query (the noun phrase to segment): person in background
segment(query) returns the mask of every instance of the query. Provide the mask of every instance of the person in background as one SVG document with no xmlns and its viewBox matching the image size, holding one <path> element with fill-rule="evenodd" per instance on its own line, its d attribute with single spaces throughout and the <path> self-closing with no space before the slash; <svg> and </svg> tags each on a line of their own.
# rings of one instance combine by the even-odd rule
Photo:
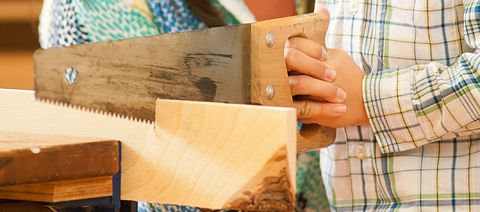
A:
<svg viewBox="0 0 480 212">
<path fill-rule="evenodd" d="M 45 0 L 40 19 L 39 33 L 40 37 L 40 44 L 42 48 L 60 47 L 86 43 L 105 41 L 156 35 L 172 32 L 203 29 L 220 26 L 250 22 L 254 22 L 255 18 L 241 1 L 237 0 L 224 1 L 216 0 L 127 0 L 120 1 L 112 0 L 93 0 L 89 1 L 81 0 Z"/>
</svg>

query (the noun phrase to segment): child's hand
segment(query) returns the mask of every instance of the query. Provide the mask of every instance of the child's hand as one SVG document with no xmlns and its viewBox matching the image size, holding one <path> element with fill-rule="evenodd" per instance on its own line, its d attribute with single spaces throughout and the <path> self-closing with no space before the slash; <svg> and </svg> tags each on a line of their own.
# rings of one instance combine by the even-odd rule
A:
<svg viewBox="0 0 480 212">
<path fill-rule="evenodd" d="M 300 73 L 300 75 L 289 76 L 289 80 L 293 97 L 295 96 L 294 103 L 297 110 L 297 117 L 305 123 L 317 123 L 321 125 L 332 127 L 342 127 L 356 125 L 368 124 L 368 120 L 363 103 L 362 90 L 362 83 L 364 72 L 358 67 L 350 56 L 344 51 L 340 49 L 329 49 L 327 53 L 320 44 L 308 39 L 297 37 L 289 39 L 285 47 L 285 56 L 288 69 Z"/>
</svg>

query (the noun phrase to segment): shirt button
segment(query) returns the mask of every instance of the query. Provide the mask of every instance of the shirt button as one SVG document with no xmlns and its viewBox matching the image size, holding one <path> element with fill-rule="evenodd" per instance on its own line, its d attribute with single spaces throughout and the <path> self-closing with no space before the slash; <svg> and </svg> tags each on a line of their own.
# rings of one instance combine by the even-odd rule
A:
<svg viewBox="0 0 480 212">
<path fill-rule="evenodd" d="M 358 0 L 350 0 L 349 3 L 349 7 L 350 11 L 354 16 L 357 12 L 359 7 L 359 3 Z"/>
<path fill-rule="evenodd" d="M 360 159 L 364 159 L 366 156 L 366 150 L 364 145 L 362 144 L 356 144 L 354 147 L 354 154 L 356 158 Z"/>
</svg>

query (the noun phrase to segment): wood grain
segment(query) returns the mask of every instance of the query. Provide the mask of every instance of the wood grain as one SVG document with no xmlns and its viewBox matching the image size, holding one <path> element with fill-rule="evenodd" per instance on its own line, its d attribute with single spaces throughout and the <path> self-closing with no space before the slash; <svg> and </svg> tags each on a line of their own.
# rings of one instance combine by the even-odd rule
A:
<svg viewBox="0 0 480 212">
<path fill-rule="evenodd" d="M 113 140 L 98 139 L 77 138 L 65 136 L 56 136 L 41 134 L 36 134 L 16 133 L 0 131 L 0 185 L 11 185 L 53 181 L 115 175 L 119 170 L 119 146 L 118 142 Z"/>
<path fill-rule="evenodd" d="M 295 189 L 295 117 L 294 110 L 286 108 L 264 107 L 239 105 L 237 106 L 221 104 L 192 102 L 183 102 L 164 100 L 157 100 L 156 128 L 157 136 L 168 149 L 179 149 L 173 152 L 185 152 L 181 154 L 169 154 L 165 157 L 164 166 L 173 167 L 170 171 L 163 172 L 162 180 L 154 186 L 162 190 L 164 202 L 177 201 L 181 204 L 198 201 L 203 205 L 209 205 L 214 208 L 242 209 L 255 210 L 293 210 Z"/>
<path fill-rule="evenodd" d="M 19 200 L 43 202 L 47 202 L 51 203 L 67 201 L 80 200 L 95 198 L 112 196 L 112 192 L 113 188 L 112 183 L 112 176 L 106 176 L 102 177 L 80 179 L 61 181 L 30 184 L 26 184 L 7 186 L 0 186 L 0 199 Z"/>
<path fill-rule="evenodd" d="M 295 132 L 296 126 L 295 111 L 290 108 L 162 100 L 157 101 L 156 124 L 142 123 L 117 117 L 37 102 L 32 92 L 4 90 L 0 90 L 0 109 L 3 120 L 0 124 L 0 129 L 10 132 L 43 134 L 56 133 L 67 136 L 111 138 L 122 141 L 122 199 L 127 200 L 145 201 L 195 206 L 214 209 L 243 209 L 247 208 L 276 210 L 283 209 L 293 209 L 295 189 L 295 163 L 296 157 Z"/>
</svg>

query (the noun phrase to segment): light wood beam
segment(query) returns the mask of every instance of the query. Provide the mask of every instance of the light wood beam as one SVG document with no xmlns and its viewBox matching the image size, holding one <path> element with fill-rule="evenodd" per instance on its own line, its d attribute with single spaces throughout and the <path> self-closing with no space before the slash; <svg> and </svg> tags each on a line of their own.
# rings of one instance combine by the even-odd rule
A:
<svg viewBox="0 0 480 212">
<path fill-rule="evenodd" d="M 186 205 L 215 209 L 278 210 L 286 211 L 293 210 L 295 189 L 296 121 L 294 109 L 288 108 L 212 103 L 158 100 L 156 104 L 156 124 L 143 123 L 103 114 L 98 114 L 80 109 L 64 107 L 35 101 L 33 92 L 10 90 L 0 90 L 0 112 L 2 119 L 0 123 L 0 131 L 21 133 L 52 134 L 79 137 L 90 137 L 116 139 L 122 142 L 122 199 Z"/>
</svg>

